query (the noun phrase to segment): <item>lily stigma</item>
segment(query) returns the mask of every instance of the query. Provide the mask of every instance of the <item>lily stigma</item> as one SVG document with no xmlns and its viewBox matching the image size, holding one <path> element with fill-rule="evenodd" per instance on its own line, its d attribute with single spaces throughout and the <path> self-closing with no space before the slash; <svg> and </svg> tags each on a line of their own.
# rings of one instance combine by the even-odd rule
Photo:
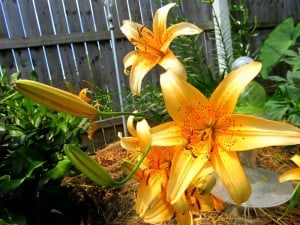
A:
<svg viewBox="0 0 300 225">
<path fill-rule="evenodd" d="M 153 19 L 153 31 L 152 31 L 143 25 L 127 20 L 124 21 L 121 30 L 128 39 L 136 48 L 136 49 L 128 53 L 123 59 L 124 67 L 124 73 L 129 76 L 129 82 L 132 93 L 140 95 L 142 79 L 152 68 L 158 64 L 165 69 L 172 69 L 175 74 L 185 79 L 187 79 L 186 73 L 183 65 L 169 48 L 169 46 L 176 37 L 183 35 L 193 35 L 201 33 L 203 31 L 195 25 L 187 22 L 183 22 L 172 25 L 167 28 L 167 16 L 170 9 L 176 5 L 175 3 L 170 3 L 157 10 Z"/>
</svg>

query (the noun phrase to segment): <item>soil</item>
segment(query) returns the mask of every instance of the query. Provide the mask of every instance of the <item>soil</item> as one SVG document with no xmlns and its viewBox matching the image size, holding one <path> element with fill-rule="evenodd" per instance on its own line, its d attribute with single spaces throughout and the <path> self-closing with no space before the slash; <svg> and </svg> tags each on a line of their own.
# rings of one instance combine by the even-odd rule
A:
<svg viewBox="0 0 300 225">
<path fill-rule="evenodd" d="M 85 213 L 77 224 L 84 225 L 146 225 L 135 213 L 134 208 L 136 193 L 139 185 L 136 181 L 132 180 L 120 188 L 113 188 L 101 187 L 95 184 L 83 175 L 67 177 L 62 181 L 62 185 L 70 188 L 69 196 L 75 204 L 80 205 L 86 209 Z M 283 214 L 289 203 L 270 208 L 249 208 L 239 207 L 232 205 L 226 203 L 224 212 L 194 213 L 194 220 L 196 225 L 242 225 L 246 224 L 251 225 L 300 225 L 300 200 L 291 213 L 280 220 L 277 219 Z M 257 153 L 256 162 L 258 166 L 274 171 L 280 174 L 288 170 L 297 167 L 289 158 L 296 153 L 300 154 L 300 146 L 295 147 L 286 149 L 287 148 L 271 147 L 258 149 Z M 119 142 L 116 142 L 103 149 L 99 149 L 95 155 L 95 160 L 105 167 L 112 175 L 116 179 L 122 179 L 123 175 L 120 167 L 122 160 L 126 155 L 126 151 L 120 147 Z M 177 225 L 176 220 L 174 219 L 168 222 L 162 223 L 164 225 Z"/>
</svg>

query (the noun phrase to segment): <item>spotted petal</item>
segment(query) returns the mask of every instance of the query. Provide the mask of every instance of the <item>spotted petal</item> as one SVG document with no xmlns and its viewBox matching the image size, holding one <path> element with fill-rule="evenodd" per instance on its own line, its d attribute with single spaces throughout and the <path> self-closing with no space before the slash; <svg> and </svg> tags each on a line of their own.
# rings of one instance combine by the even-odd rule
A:
<svg viewBox="0 0 300 225">
<path fill-rule="evenodd" d="M 203 121 L 202 116 L 198 113 L 204 109 L 208 101 L 206 97 L 197 89 L 188 83 L 177 76 L 170 70 L 169 70 L 160 76 L 160 82 L 162 90 L 163 95 L 167 109 L 170 115 L 173 119 L 175 121 L 179 124 L 183 126 L 193 127 L 197 126 L 199 121 L 202 121 L 198 124 L 201 126 L 201 122 Z"/>
<path fill-rule="evenodd" d="M 217 87 L 211 96 L 209 101 L 212 105 L 224 114 L 231 113 L 234 111 L 237 101 L 241 93 L 249 82 L 258 74 L 261 68 L 261 63 L 257 62 L 252 62 L 233 71 L 225 77 Z"/>
<path fill-rule="evenodd" d="M 216 129 L 217 135 L 216 133 L 217 143 L 221 145 L 229 151 L 238 151 L 249 150 L 257 148 L 269 146 L 292 145 L 300 144 L 300 129 L 296 127 L 286 123 L 268 120 L 261 118 L 246 115 L 232 114 L 222 117 L 217 123 L 216 127 L 227 127 L 224 129 Z"/>
</svg>

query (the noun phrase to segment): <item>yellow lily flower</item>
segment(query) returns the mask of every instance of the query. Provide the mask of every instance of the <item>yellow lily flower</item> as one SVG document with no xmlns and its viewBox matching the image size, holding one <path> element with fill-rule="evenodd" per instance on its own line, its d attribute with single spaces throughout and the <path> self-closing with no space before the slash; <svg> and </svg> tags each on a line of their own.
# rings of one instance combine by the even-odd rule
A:
<svg viewBox="0 0 300 225">
<path fill-rule="evenodd" d="M 209 99 L 204 96 L 200 91 L 182 79 L 172 74 L 173 72 L 169 70 L 160 76 L 160 80 L 163 94 L 168 112 L 175 122 L 182 127 L 182 131 L 186 142 L 185 147 L 174 154 L 167 191 L 167 197 L 171 204 L 178 200 L 204 165 L 209 161 L 217 174 L 226 187 L 233 200 L 239 204 L 249 199 L 251 192 L 251 188 L 249 182 L 238 157 L 237 151 L 244 151 L 267 146 L 278 145 L 292 145 L 300 143 L 300 129 L 286 123 L 273 121 L 251 116 L 239 114 L 233 114 L 236 104 L 240 94 L 248 83 L 258 74 L 261 68 L 261 63 L 254 62 L 237 69 L 231 72 L 218 86 Z"/>
<path fill-rule="evenodd" d="M 191 211 L 208 211 L 214 209 L 214 201 L 209 192 L 213 185 L 208 185 L 206 180 L 203 181 L 203 187 L 200 187 L 197 179 L 197 188 L 193 183 L 190 187 L 190 191 L 188 191 L 181 196 L 178 201 L 171 205 L 167 200 L 166 195 L 166 189 L 168 184 L 172 159 L 178 147 L 178 146 L 161 147 L 153 146 L 137 171 L 134 175 L 133 178 L 140 182 L 140 186 L 137 195 L 135 209 L 137 214 L 147 223 L 155 224 L 170 220 L 175 213 L 178 225 L 190 225 L 194 224 Z M 123 168 L 125 172 L 131 171 L 137 160 L 133 162 L 129 160 L 125 160 L 123 164 Z"/>
<path fill-rule="evenodd" d="M 300 181 L 300 159 L 300 155 L 294 155 L 291 159 L 299 168 L 297 168 L 290 170 L 286 172 L 281 175 L 280 174 L 279 181 L 280 182 L 284 182 L 293 180 L 297 180 Z"/>
<path fill-rule="evenodd" d="M 138 121 L 135 129 L 134 124 L 134 116 L 129 116 L 127 123 L 128 130 L 132 137 L 121 137 L 121 146 L 130 152 L 128 159 L 124 160 L 123 167 L 125 173 L 131 171 L 142 153 L 143 146 L 151 143 L 152 146 L 139 168 L 134 175 L 133 178 L 139 181 L 140 185 L 137 195 L 135 208 L 137 213 L 145 222 L 154 224 L 169 220 L 176 214 L 178 224 L 183 225 L 193 225 L 193 220 L 191 210 L 201 211 L 210 209 L 214 209 L 213 201 L 209 193 L 213 185 L 210 179 L 205 180 L 208 173 L 212 173 L 209 162 L 205 166 L 208 170 L 202 170 L 197 176 L 195 182 L 193 182 L 189 188 L 192 190 L 182 194 L 178 201 L 173 204 L 168 203 L 166 196 L 172 162 L 175 153 L 180 149 L 184 143 L 180 127 L 173 122 L 163 124 L 151 128 L 145 120 Z M 194 208 L 196 201 L 198 208 Z"/>
<path fill-rule="evenodd" d="M 186 80 L 186 73 L 184 67 L 169 48 L 170 43 L 177 37 L 181 35 L 193 35 L 201 33 L 203 31 L 193 24 L 185 22 L 175 24 L 167 28 L 167 16 L 170 9 L 176 5 L 175 3 L 171 3 L 159 9 L 156 12 L 153 19 L 153 31 L 142 25 L 128 20 L 124 21 L 121 30 L 128 39 L 136 48 L 136 50 L 130 52 L 124 57 L 123 61 L 125 69 L 124 72 L 126 75 L 130 75 L 130 86 L 133 93 L 139 95 L 140 93 L 142 80 L 147 73 L 156 65 L 158 64 L 166 69 L 172 69 L 175 74 Z"/>
</svg>

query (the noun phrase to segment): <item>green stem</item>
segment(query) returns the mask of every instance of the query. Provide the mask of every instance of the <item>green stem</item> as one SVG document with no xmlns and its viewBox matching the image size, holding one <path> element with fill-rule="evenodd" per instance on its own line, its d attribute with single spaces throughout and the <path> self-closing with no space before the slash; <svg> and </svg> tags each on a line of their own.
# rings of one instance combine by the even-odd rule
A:
<svg viewBox="0 0 300 225">
<path fill-rule="evenodd" d="M 115 181 L 103 167 L 90 157 L 77 146 L 75 145 L 66 145 L 64 146 L 64 150 L 66 154 L 70 160 L 75 166 L 78 169 L 89 178 L 97 184 L 103 186 L 107 186 L 118 187 L 123 185 L 130 180 L 141 164 L 149 151 L 150 151 L 151 147 L 150 143 L 145 150 L 141 158 L 129 174 L 123 179 L 119 181 Z"/>
</svg>

